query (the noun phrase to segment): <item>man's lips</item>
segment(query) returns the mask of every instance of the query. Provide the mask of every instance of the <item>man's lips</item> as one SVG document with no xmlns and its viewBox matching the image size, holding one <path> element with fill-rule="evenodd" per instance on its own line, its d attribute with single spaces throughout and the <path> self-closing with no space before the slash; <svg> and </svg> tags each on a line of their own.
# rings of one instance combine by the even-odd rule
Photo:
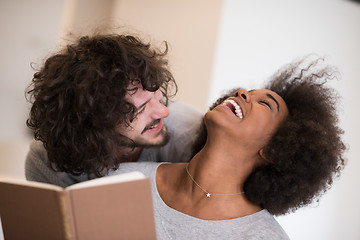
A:
<svg viewBox="0 0 360 240">
<path fill-rule="evenodd" d="M 162 119 L 159 119 L 155 120 L 151 123 L 146 126 L 142 132 L 142 134 L 146 132 L 155 132 L 161 129 L 163 125 L 163 123 Z"/>
</svg>

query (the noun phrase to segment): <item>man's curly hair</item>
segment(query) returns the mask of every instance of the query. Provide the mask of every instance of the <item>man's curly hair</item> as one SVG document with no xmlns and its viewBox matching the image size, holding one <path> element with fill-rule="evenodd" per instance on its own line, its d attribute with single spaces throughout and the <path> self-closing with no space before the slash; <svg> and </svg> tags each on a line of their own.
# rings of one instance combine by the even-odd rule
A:
<svg viewBox="0 0 360 240">
<path fill-rule="evenodd" d="M 27 92 L 27 96 L 32 105 L 27 123 L 28 127 L 34 131 L 35 139 L 42 141 L 47 152 L 52 169 L 78 175 L 85 173 L 101 176 L 105 169 L 117 168 L 123 153 L 117 150 L 121 146 L 131 146 L 132 141 L 119 133 L 114 129 L 121 124 L 129 125 L 137 111 L 136 106 L 125 100 L 125 96 L 128 91 L 137 91 L 133 88 L 129 89 L 129 83 L 135 84 L 140 83 L 145 90 L 152 91 L 161 90 L 166 100 L 176 94 L 177 88 L 176 82 L 168 69 L 168 63 L 165 57 L 169 48 L 165 41 L 165 51 L 151 48 L 150 44 L 143 43 L 139 38 L 130 35 L 102 34 L 93 36 L 83 36 L 74 43 L 66 46 L 66 48 L 48 58 L 40 70 L 35 73 Z"/>
<path fill-rule="evenodd" d="M 338 125 L 337 103 L 339 98 L 335 89 L 325 86 L 326 82 L 336 76 L 336 71 L 329 66 L 317 67 L 322 59 L 318 59 L 307 62 L 307 57 L 286 66 L 273 76 L 265 87 L 279 94 L 284 100 L 289 110 L 289 114 L 263 151 L 266 157 L 274 163 L 261 166 L 255 169 L 244 183 L 244 190 L 247 197 L 250 201 L 261 206 L 274 215 L 282 215 L 296 210 L 311 203 L 316 200 L 331 187 L 334 178 L 339 176 L 345 165 L 345 161 L 343 155 L 346 148 L 341 139 L 343 131 Z M 198 140 L 193 149 L 193 155 L 205 144 L 206 134 L 206 129 L 203 124 Z M 211 106 L 210 110 L 235 93 L 235 88 L 219 99 Z"/>
</svg>

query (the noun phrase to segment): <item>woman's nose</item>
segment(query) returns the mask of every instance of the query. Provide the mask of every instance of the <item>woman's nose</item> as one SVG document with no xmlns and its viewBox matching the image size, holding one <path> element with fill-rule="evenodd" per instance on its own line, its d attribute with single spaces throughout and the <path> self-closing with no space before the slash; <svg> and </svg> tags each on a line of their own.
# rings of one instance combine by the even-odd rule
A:
<svg viewBox="0 0 360 240">
<path fill-rule="evenodd" d="M 251 99 L 249 92 L 243 89 L 240 89 L 235 92 L 235 97 L 240 97 L 243 101 L 248 102 L 250 102 L 250 97 Z"/>
</svg>

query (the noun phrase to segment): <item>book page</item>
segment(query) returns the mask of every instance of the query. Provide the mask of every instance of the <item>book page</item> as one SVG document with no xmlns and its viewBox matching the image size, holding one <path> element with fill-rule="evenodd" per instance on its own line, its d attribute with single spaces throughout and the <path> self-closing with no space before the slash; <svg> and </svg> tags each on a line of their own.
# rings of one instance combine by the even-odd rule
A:
<svg viewBox="0 0 360 240">
<path fill-rule="evenodd" d="M 90 180 L 72 185 L 66 188 L 66 190 L 72 190 L 76 189 L 83 188 L 98 186 L 105 185 L 113 183 L 125 182 L 130 181 L 142 179 L 146 178 L 145 177 L 141 172 L 135 171 L 133 172 L 127 173 L 111 176 L 107 176 L 100 178 Z"/>
</svg>

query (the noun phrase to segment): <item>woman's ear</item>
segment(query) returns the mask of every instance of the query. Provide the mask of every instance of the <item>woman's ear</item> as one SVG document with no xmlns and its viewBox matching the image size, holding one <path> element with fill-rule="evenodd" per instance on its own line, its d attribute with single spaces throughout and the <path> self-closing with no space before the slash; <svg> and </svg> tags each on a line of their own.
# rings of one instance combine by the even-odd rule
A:
<svg viewBox="0 0 360 240">
<path fill-rule="evenodd" d="M 264 148 L 260 149 L 258 153 L 260 157 L 265 163 L 270 164 L 274 164 L 274 161 L 270 159 L 267 158 L 264 153 Z"/>
</svg>

